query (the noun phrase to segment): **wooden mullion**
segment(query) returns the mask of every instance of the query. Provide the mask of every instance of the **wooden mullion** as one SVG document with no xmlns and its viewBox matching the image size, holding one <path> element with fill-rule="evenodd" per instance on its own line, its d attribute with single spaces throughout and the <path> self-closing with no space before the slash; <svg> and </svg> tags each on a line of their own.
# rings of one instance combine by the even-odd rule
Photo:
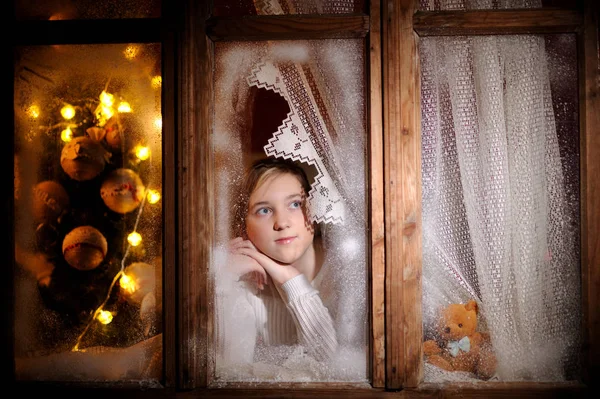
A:
<svg viewBox="0 0 600 399">
<path fill-rule="evenodd" d="M 369 28 L 369 17 L 363 14 L 353 15 L 283 15 L 228 17 L 212 17 L 206 23 L 206 33 L 214 41 L 244 41 L 267 40 L 292 40 L 346 38 L 362 38 L 367 35 Z"/>
<path fill-rule="evenodd" d="M 370 183 L 370 259 L 371 271 L 370 275 L 371 289 L 371 331 L 370 342 L 371 354 L 370 361 L 371 383 L 374 388 L 385 388 L 385 249 L 384 196 L 383 141 L 383 111 L 382 78 L 381 27 L 381 1 L 373 0 L 370 4 L 370 32 L 368 38 L 369 51 L 367 54 L 369 58 L 369 106 L 367 111 L 370 115 L 369 179 Z"/>
<path fill-rule="evenodd" d="M 180 42 L 179 87 L 178 149 L 179 217 L 180 228 L 178 248 L 180 256 L 178 282 L 179 289 L 178 304 L 179 354 L 178 389 L 206 388 L 211 374 L 209 363 L 211 357 L 209 352 L 214 346 L 210 341 L 212 325 L 211 292 L 209 274 L 209 268 L 214 240 L 214 180 L 211 139 L 213 119 L 214 96 L 213 79 L 214 45 L 206 35 L 204 22 L 210 13 L 212 1 L 202 2 L 186 0 L 183 35 Z"/>
<path fill-rule="evenodd" d="M 504 10 L 432 11 L 419 11 L 415 13 L 413 21 L 415 31 L 420 37 L 431 36 L 482 35 L 515 34 L 541 34 L 570 33 L 577 32 L 582 25 L 583 17 L 582 13 L 576 10 L 566 9 L 524 9 L 514 10 L 502 9 Z"/>
<path fill-rule="evenodd" d="M 581 209 L 581 240 L 583 341 L 583 381 L 592 386 L 597 386 L 600 376 L 600 238 L 600 165 L 599 161 L 600 155 L 600 65 L 599 40 L 599 6 L 597 0 L 585 0 L 584 28 L 578 38 L 579 57 L 580 117 Z"/>
<path fill-rule="evenodd" d="M 385 300 L 386 322 L 386 389 L 397 389 L 417 386 L 420 380 L 421 368 L 422 327 L 421 322 L 421 206 L 420 155 L 419 100 L 419 73 L 416 35 L 413 29 L 412 18 L 417 5 L 417 0 L 388 0 L 383 9 L 384 73 L 384 93 L 385 225 L 386 296 Z"/>
</svg>

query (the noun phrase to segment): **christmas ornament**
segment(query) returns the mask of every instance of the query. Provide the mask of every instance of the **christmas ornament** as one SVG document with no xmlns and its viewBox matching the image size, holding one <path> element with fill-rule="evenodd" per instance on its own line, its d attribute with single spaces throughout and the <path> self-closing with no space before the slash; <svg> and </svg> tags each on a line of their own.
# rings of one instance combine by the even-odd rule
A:
<svg viewBox="0 0 600 399">
<path fill-rule="evenodd" d="M 130 212 L 137 208 L 140 204 L 144 196 L 145 188 L 141 179 L 137 173 L 130 169 L 124 168 L 119 168 L 110 173 L 102 184 L 100 192 L 101 197 L 108 208 L 115 212 L 123 214 Z"/>
<path fill-rule="evenodd" d="M 38 223 L 48 223 L 56 220 L 68 209 L 70 200 L 67 192 L 61 184 L 52 180 L 47 180 L 36 184 L 33 188 L 33 201 L 32 208 L 34 220 Z"/>
<path fill-rule="evenodd" d="M 107 161 L 110 156 L 109 152 L 105 150 L 101 143 L 85 136 L 81 136 L 73 139 L 64 146 L 61 155 L 61 165 L 64 171 L 73 179 L 79 181 L 84 181 L 92 179 L 101 173 L 104 168 Z"/>
<path fill-rule="evenodd" d="M 85 271 L 93 270 L 100 265 L 106 256 L 108 247 L 107 242 L 103 234 L 97 229 L 89 225 L 81 226 L 75 228 L 66 235 L 63 241 L 62 249 L 63 255 L 68 264 L 77 269 Z"/>
</svg>

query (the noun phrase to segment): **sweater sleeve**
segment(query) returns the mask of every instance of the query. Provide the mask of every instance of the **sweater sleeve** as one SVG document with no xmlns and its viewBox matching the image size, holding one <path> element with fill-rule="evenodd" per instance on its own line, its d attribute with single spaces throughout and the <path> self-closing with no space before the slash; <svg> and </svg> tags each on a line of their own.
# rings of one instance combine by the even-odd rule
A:
<svg viewBox="0 0 600 399">
<path fill-rule="evenodd" d="M 254 353 L 257 333 L 255 323 L 254 312 L 246 296 L 247 291 L 241 282 L 223 266 L 228 261 L 226 250 L 215 251 L 216 264 L 217 266 L 214 271 L 216 315 L 215 326 L 217 341 L 217 357 L 221 368 L 225 369 L 229 366 L 252 362 Z"/>
<path fill-rule="evenodd" d="M 287 307 L 296 325 L 299 341 L 309 352 L 314 358 L 320 361 L 325 361 L 330 360 L 337 349 L 338 344 L 333 321 L 329 311 L 324 305 L 318 291 L 312 287 L 305 275 L 301 274 L 291 279 L 282 285 L 281 288 L 285 294 Z"/>
</svg>

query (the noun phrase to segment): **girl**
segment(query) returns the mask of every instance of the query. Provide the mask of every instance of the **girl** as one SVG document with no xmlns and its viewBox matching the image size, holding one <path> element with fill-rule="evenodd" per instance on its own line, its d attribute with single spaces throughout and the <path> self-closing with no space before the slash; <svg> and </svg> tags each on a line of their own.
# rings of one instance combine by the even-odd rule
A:
<svg viewBox="0 0 600 399">
<path fill-rule="evenodd" d="M 224 363 L 250 363 L 256 361 L 256 354 L 262 348 L 299 344 L 307 354 L 319 361 L 328 361 L 337 349 L 338 344 L 331 315 L 318 291 L 323 260 L 320 240 L 315 240 L 315 225 L 310 221 L 306 204 L 306 199 L 310 186 L 306 175 L 302 169 L 291 161 L 275 158 L 268 158 L 254 163 L 247 174 L 243 188 L 244 192 L 238 214 L 242 221 L 240 235 L 230 241 L 224 273 L 217 277 L 217 296 L 222 307 L 218 313 L 219 318 L 217 335 L 220 339 L 219 355 Z M 235 337 L 235 331 L 244 331 L 241 335 Z"/>
</svg>

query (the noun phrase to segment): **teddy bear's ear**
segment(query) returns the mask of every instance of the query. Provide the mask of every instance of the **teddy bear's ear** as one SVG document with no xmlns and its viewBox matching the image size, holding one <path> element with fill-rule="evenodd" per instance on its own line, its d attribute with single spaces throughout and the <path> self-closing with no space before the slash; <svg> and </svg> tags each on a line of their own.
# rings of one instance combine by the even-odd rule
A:
<svg viewBox="0 0 600 399">
<path fill-rule="evenodd" d="M 474 310 L 477 314 L 478 312 L 478 306 L 476 301 L 474 300 L 469 300 L 465 306 L 466 310 L 469 311 Z"/>
</svg>

